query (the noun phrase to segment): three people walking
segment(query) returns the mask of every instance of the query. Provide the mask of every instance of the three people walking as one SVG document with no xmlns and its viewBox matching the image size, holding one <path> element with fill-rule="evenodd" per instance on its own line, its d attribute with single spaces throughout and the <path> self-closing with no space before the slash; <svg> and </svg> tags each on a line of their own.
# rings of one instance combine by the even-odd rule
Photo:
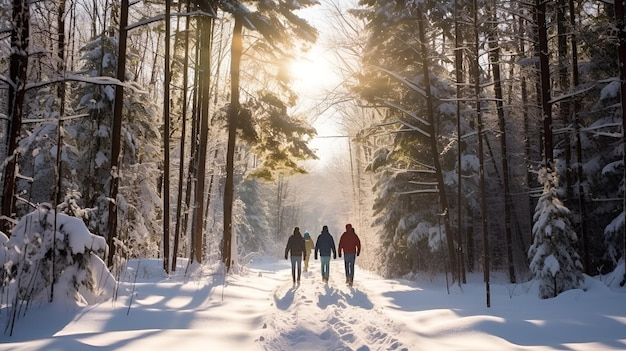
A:
<svg viewBox="0 0 626 351">
<path fill-rule="evenodd" d="M 344 257 L 346 284 L 352 286 L 354 280 L 355 258 L 360 255 L 361 249 L 361 244 L 360 240 L 351 224 L 346 224 L 346 231 L 341 235 L 338 248 L 336 248 L 335 242 L 333 237 L 328 230 L 328 226 L 324 225 L 321 232 L 314 245 L 309 233 L 305 231 L 304 238 L 300 232 L 299 227 L 295 227 L 293 233 L 289 238 L 285 250 L 285 259 L 288 259 L 289 252 L 291 252 L 291 263 L 293 283 L 299 285 L 301 276 L 301 264 L 304 259 L 304 272 L 308 271 L 311 250 L 314 249 L 314 257 L 317 261 L 319 255 L 321 262 L 321 273 L 323 282 L 328 284 L 329 278 L 331 253 L 334 260 L 337 258 L 337 251 L 339 251 L 339 257 Z"/>
<path fill-rule="evenodd" d="M 328 226 L 324 225 L 320 235 L 318 236 L 315 247 L 314 256 L 317 261 L 319 252 L 321 263 L 321 267 L 322 279 L 324 283 L 328 283 L 329 277 L 330 259 L 331 251 L 332 251 L 334 260 L 337 258 L 335 242 L 328 230 Z"/>
<path fill-rule="evenodd" d="M 346 224 L 346 231 L 342 235 L 340 239 L 338 249 L 340 258 L 343 250 L 344 259 L 346 280 L 346 284 L 352 286 L 354 278 L 355 257 L 359 256 L 361 249 L 361 245 L 359 237 L 356 234 L 351 224 Z"/>
</svg>

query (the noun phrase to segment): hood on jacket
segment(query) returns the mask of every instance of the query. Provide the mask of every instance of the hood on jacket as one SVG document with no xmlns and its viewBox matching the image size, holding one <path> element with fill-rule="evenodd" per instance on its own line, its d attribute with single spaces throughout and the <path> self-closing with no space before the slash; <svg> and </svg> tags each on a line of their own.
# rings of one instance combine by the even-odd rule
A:
<svg viewBox="0 0 626 351">
<path fill-rule="evenodd" d="M 301 235 L 299 227 L 295 227 L 293 233 L 293 235 L 298 235 L 296 236 L 302 237 L 302 233 Z"/>
</svg>

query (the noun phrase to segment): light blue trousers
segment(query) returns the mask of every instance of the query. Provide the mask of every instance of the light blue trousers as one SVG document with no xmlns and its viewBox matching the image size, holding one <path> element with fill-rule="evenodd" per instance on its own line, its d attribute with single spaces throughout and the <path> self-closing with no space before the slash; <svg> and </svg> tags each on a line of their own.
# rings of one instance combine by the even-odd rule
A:
<svg viewBox="0 0 626 351">
<path fill-rule="evenodd" d="M 322 277 L 326 279 L 330 278 L 329 277 L 329 270 L 330 260 L 330 256 L 320 256 L 321 263 L 321 267 Z"/>
</svg>

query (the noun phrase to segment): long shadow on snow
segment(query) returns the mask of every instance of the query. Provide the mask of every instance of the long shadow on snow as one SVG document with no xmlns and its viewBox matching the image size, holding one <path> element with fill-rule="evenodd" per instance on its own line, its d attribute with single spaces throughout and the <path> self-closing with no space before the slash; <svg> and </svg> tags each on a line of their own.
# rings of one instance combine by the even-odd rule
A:
<svg viewBox="0 0 626 351">
<path fill-rule="evenodd" d="M 295 294 L 296 288 L 289 288 L 291 289 L 287 290 L 284 296 L 278 296 L 276 292 L 274 294 L 274 299 L 276 307 L 281 310 L 287 310 L 291 305 L 293 303 Z"/>
<path fill-rule="evenodd" d="M 342 300 L 352 306 L 370 310 L 374 307 L 372 302 L 369 299 L 366 294 L 359 290 L 350 288 L 350 292 L 345 292 L 325 284 L 324 293 L 319 295 L 318 307 L 324 309 L 331 305 L 338 305 L 339 301 Z"/>
<path fill-rule="evenodd" d="M 350 288 L 350 294 L 345 292 L 340 292 L 341 296 L 345 299 L 347 303 L 355 307 L 360 307 L 369 310 L 373 309 L 374 305 L 369 299 L 366 294 L 359 290 L 358 289 Z"/>
<path fill-rule="evenodd" d="M 529 346 L 546 346 L 566 350 L 571 348 L 565 344 L 588 343 L 598 343 L 612 349 L 626 349 L 626 344 L 623 340 L 625 324 L 620 319 L 613 317 L 626 315 L 622 294 L 607 292 L 603 299 L 616 300 L 611 310 L 602 309 L 593 303 L 585 302 L 586 299 L 598 299 L 597 295 L 589 294 L 577 289 L 565 292 L 552 299 L 542 300 L 533 295 L 508 296 L 506 291 L 498 291 L 507 287 L 492 285 L 491 307 L 486 307 L 483 301 L 474 300 L 481 295 L 472 290 L 476 286 L 469 285 L 463 289 L 467 292 L 454 291 L 450 294 L 446 294 L 445 290 L 435 291 L 431 289 L 426 290 L 416 287 L 414 283 L 409 283 L 410 288 L 403 291 L 390 291 L 382 295 L 391 298 L 391 309 L 412 312 L 444 310 L 453 311 L 459 319 L 470 320 L 479 316 L 494 316 L 490 319 L 481 318 L 471 323 L 471 329 L 500 337 L 516 345 Z M 429 323 L 428 314 L 423 317 L 417 317 L 421 323 Z M 532 308 L 516 308 L 517 301 Z M 433 323 L 441 324 L 442 320 L 433 320 Z M 563 304 L 569 307 L 563 310 Z M 451 320 L 450 325 L 456 325 Z"/>
</svg>

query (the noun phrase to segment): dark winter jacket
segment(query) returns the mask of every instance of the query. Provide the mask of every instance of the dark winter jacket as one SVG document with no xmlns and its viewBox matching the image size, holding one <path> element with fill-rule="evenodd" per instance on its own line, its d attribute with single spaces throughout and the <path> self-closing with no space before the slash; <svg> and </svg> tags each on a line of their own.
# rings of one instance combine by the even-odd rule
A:
<svg viewBox="0 0 626 351">
<path fill-rule="evenodd" d="M 361 249 L 361 245 L 359 237 L 356 234 L 354 230 L 350 224 L 346 224 L 346 232 L 343 233 L 340 239 L 338 250 L 340 258 L 342 254 L 342 249 L 344 254 L 352 254 L 356 253 L 357 257 L 360 253 Z"/>
<path fill-rule="evenodd" d="M 291 256 L 301 256 L 306 260 L 305 244 L 304 239 L 300 233 L 301 232 L 296 232 L 289 237 L 285 251 L 285 257 L 286 259 L 290 250 L 291 252 Z"/>
<path fill-rule="evenodd" d="M 318 236 L 315 247 L 315 258 L 317 259 L 318 255 L 318 251 L 320 256 L 330 256 L 332 250 L 333 258 L 336 258 L 336 248 L 335 243 L 333 238 L 329 232 L 327 226 L 324 226 L 322 231 L 320 235 Z"/>
</svg>

